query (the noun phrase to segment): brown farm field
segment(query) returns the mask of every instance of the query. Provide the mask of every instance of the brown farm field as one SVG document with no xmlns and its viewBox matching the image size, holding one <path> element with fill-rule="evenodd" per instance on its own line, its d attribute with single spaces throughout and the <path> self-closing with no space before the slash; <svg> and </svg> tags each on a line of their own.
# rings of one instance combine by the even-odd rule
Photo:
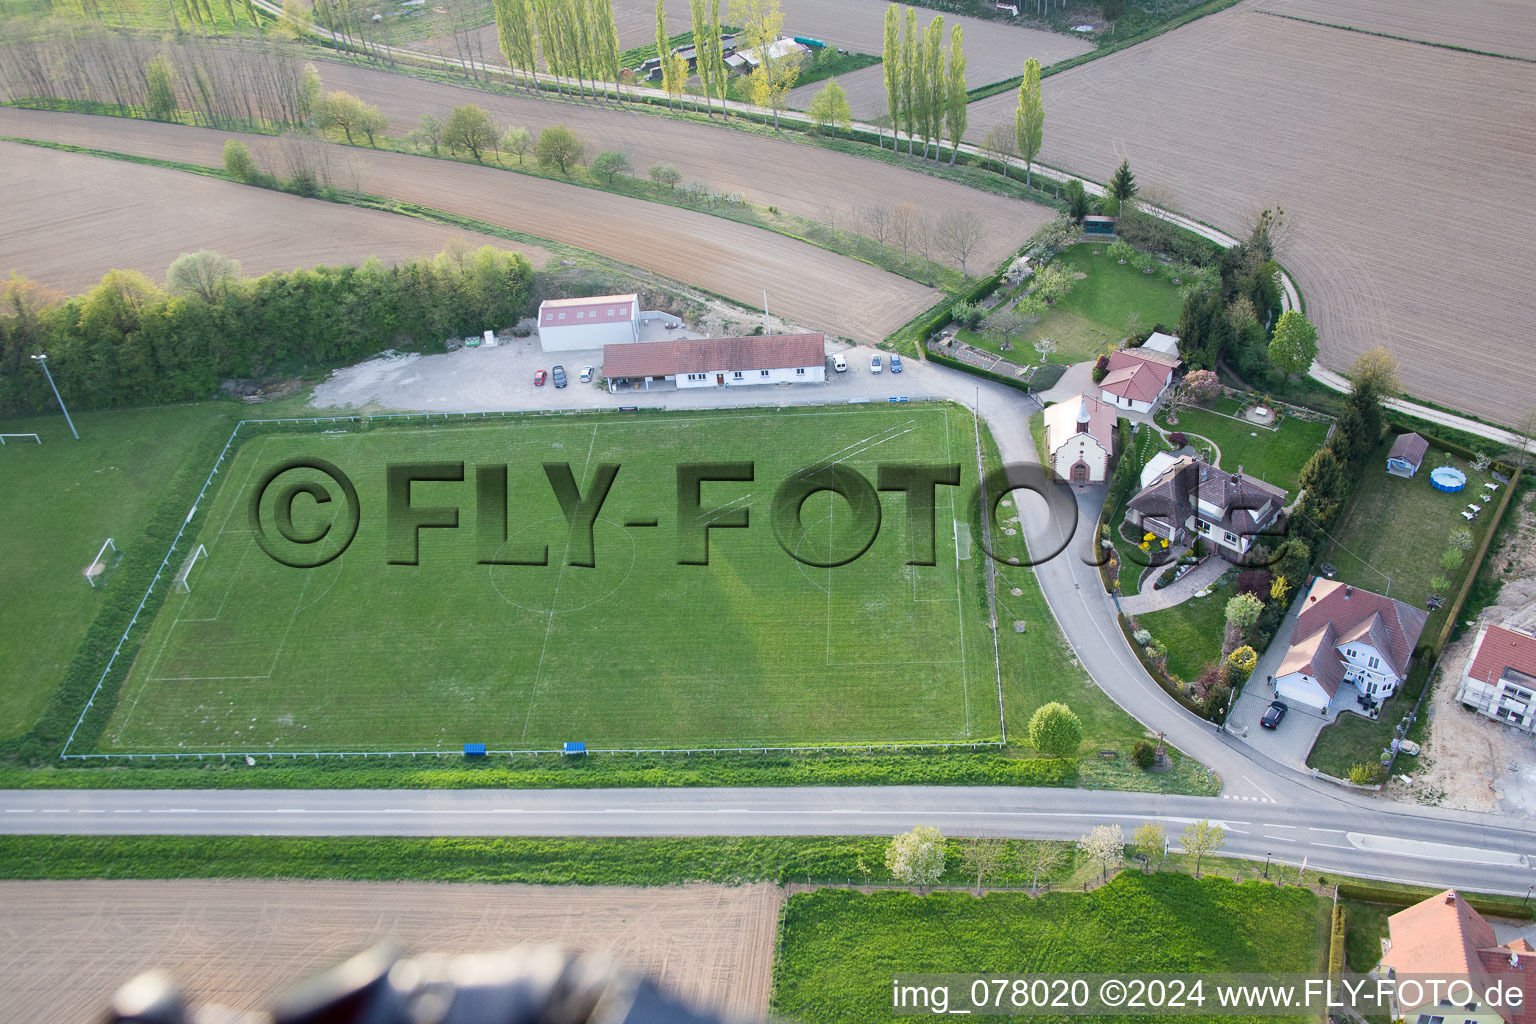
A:
<svg viewBox="0 0 1536 1024">
<path fill-rule="evenodd" d="M 567 950 L 611 954 L 631 968 L 656 975 L 666 987 L 690 1000 L 746 1018 L 763 1016 L 767 1008 L 781 891 L 774 886 L 641 888 L 259 881 L 0 882 L 0 1023 L 69 1024 L 98 1019 L 113 990 L 139 973 L 156 967 L 170 972 L 195 1003 L 209 1002 L 243 1011 L 263 1009 L 286 987 L 386 939 L 412 954 L 493 952 L 524 944 L 554 943 Z"/>
<path fill-rule="evenodd" d="M 1424 0 L 1261 0 L 1255 10 L 1432 43 L 1536 60 L 1536 18 L 1527 0 L 1460 0 L 1452 5 Z"/>
<path fill-rule="evenodd" d="M 0 141 L 0 162 L 6 167 L 9 214 L 0 225 L 1 274 L 13 271 L 67 293 L 84 292 L 112 268 L 132 268 L 162 282 L 168 265 L 182 253 L 209 248 L 239 260 L 248 276 L 323 264 L 358 264 L 371 255 L 388 264 L 437 253 L 454 242 L 519 250 L 537 267 L 550 259 L 548 251 L 507 240 L 380 212 L 319 202 L 156 167 L 118 163 L 105 166 L 99 158 Z"/>
<path fill-rule="evenodd" d="M 779 316 L 866 344 L 876 342 L 939 299 L 935 290 L 806 243 L 697 212 L 654 204 L 592 189 L 475 166 L 387 152 L 329 146 L 334 183 L 392 199 L 421 204 L 592 251 L 756 307 L 767 288 Z M 261 161 L 273 164 L 276 141 L 268 137 L 133 120 L 0 108 L 0 136 L 50 140 L 118 152 L 217 167 L 226 138 L 242 137 Z M 115 172 L 122 164 L 103 164 L 103 175 Z"/>
<path fill-rule="evenodd" d="M 910 201 L 932 214 L 963 207 L 976 210 L 990 229 L 972 265 L 992 267 L 1011 254 L 1055 212 L 1046 206 L 986 193 L 916 171 L 793 142 L 628 111 L 609 104 L 563 102 L 487 93 L 479 90 L 401 76 L 348 64 L 317 63 L 326 88 L 349 91 L 376 105 L 389 118 L 391 135 L 404 136 L 425 112 L 445 116 L 455 106 L 472 103 L 482 106 L 499 125 L 521 125 L 536 133 L 554 123 L 572 128 L 586 144 L 589 158 L 602 150 L 625 150 L 641 174 L 654 163 L 674 164 L 687 180 L 700 179 L 723 193 L 738 193 L 758 206 L 775 206 L 788 213 L 826 223 L 833 209 L 839 226 L 851 225 L 856 211 L 875 202 Z"/>
<path fill-rule="evenodd" d="M 1536 396 L 1536 361 L 1529 359 L 1529 340 L 1536 332 L 1536 304 L 1530 301 L 1529 267 L 1536 265 L 1536 212 L 1526 195 L 1536 156 L 1536 65 L 1433 48 L 1269 16 L 1240 6 L 1046 80 L 1045 162 L 1103 181 L 1128 157 L 1141 185 L 1169 189 L 1177 209 L 1236 234 L 1263 205 L 1283 205 L 1293 229 L 1281 257 L 1304 291 L 1309 313 L 1320 329 L 1324 365 L 1343 370 L 1364 350 L 1383 344 L 1400 359 L 1408 393 L 1510 425 L 1523 417 Z M 1005 94 L 972 105 L 972 136 L 1011 113 L 1014 98 Z"/>
</svg>

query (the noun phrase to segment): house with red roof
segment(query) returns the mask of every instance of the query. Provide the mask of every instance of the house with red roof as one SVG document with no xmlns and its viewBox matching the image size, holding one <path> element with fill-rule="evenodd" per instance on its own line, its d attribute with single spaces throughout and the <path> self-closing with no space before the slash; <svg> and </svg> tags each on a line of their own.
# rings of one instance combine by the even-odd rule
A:
<svg viewBox="0 0 1536 1024">
<path fill-rule="evenodd" d="M 1536 693 L 1536 637 L 1514 629 L 1492 624 L 1484 626 L 1479 633 L 1457 693 L 1458 702 L 1494 720 L 1527 732 L 1536 731 L 1536 710 L 1533 706 L 1533 697 Z"/>
<path fill-rule="evenodd" d="M 765 384 L 820 383 L 825 382 L 825 336 L 821 334 L 797 334 L 704 339 L 686 339 L 603 346 L 603 374 L 612 393 L 671 385 L 677 388 L 730 387 Z"/>
<path fill-rule="evenodd" d="M 1411 656 L 1429 613 L 1364 589 L 1328 579 L 1317 578 L 1306 595 L 1289 646 L 1274 679 L 1277 697 L 1319 710 L 1326 709 L 1342 686 L 1349 685 L 1360 695 L 1382 700 L 1396 692 L 1407 676 Z"/>
<path fill-rule="evenodd" d="M 1144 347 L 1118 351 L 1109 355 L 1105 375 L 1099 384 L 1102 400 L 1119 409 L 1145 413 L 1151 412 L 1171 384 L 1179 362 L 1178 356 Z"/>
<path fill-rule="evenodd" d="M 1492 926 L 1452 888 L 1392 915 L 1388 920 L 1390 947 L 1378 966 L 1377 977 L 1393 982 L 1396 992 L 1391 1017 L 1417 1024 L 1536 1024 L 1536 950 L 1523 938 L 1499 944 Z M 1500 993 L 1517 989 L 1524 994 L 1518 1005 Z M 1446 985 L 1452 978 L 1466 981 L 1465 985 Z M 1427 982 L 1441 979 L 1439 990 Z"/>
<path fill-rule="evenodd" d="M 1046 435 L 1046 444 L 1053 470 L 1058 477 L 1076 484 L 1102 483 L 1107 480 L 1110 461 L 1113 455 L 1116 418 L 1114 410 L 1105 404 L 1085 395 L 1077 394 L 1046 408 L 1043 413 Z"/>
<path fill-rule="evenodd" d="M 538 335 L 544 352 L 593 350 L 609 344 L 630 343 L 638 340 L 640 319 L 637 293 L 544 300 L 538 310 Z"/>
</svg>

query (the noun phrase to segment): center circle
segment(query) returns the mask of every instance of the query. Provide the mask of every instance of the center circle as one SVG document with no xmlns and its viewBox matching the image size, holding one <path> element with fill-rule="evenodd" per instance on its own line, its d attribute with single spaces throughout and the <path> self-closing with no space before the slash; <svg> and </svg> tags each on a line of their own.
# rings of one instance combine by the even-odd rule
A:
<svg viewBox="0 0 1536 1024">
<path fill-rule="evenodd" d="M 510 605 L 539 614 L 561 614 L 579 611 L 605 601 L 622 587 L 633 571 L 636 558 L 636 547 L 630 532 L 613 521 L 600 518 L 594 525 L 593 533 L 596 565 L 592 568 L 564 565 L 565 541 L 569 528 L 565 516 L 552 516 L 526 526 L 499 547 L 495 557 L 500 558 L 548 543 L 550 563 L 546 566 L 487 565 L 490 584 L 498 595 Z M 613 551 L 624 549 L 618 542 L 620 538 L 628 544 L 628 560 L 620 573 L 612 563 Z M 517 578 L 538 583 L 537 587 L 515 587 L 513 580 Z"/>
</svg>

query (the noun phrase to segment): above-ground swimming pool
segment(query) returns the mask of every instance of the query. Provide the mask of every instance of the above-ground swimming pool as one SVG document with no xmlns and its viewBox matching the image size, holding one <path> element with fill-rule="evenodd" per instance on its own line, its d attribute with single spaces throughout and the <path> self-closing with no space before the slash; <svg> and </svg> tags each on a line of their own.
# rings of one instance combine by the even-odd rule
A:
<svg viewBox="0 0 1536 1024">
<path fill-rule="evenodd" d="M 1464 489 L 1466 485 L 1466 475 L 1461 471 L 1452 467 L 1444 466 L 1433 470 L 1430 475 L 1431 484 L 1435 489 L 1445 492 L 1458 492 Z"/>
</svg>

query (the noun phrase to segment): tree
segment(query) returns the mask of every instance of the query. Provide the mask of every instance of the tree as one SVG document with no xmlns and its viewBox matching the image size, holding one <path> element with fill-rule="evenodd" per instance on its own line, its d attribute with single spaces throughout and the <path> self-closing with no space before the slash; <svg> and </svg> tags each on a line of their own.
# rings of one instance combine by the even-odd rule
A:
<svg viewBox="0 0 1536 1024">
<path fill-rule="evenodd" d="M 749 84 L 754 103 L 761 107 L 770 107 L 773 113 L 775 131 L 779 129 L 779 114 L 785 95 L 792 89 L 800 71 L 800 56 L 796 53 L 779 53 L 776 45 L 781 36 L 784 18 L 778 0 L 732 0 L 732 14 L 743 23 L 743 34 L 748 45 L 755 53 L 757 62 L 749 76 Z"/>
<path fill-rule="evenodd" d="M 1269 358 L 1272 364 L 1288 376 L 1303 372 L 1310 367 L 1318 352 L 1318 332 L 1302 313 L 1294 309 L 1283 312 L 1275 325 L 1268 350 Z"/>
<path fill-rule="evenodd" d="M 1234 686 L 1246 680 L 1256 666 L 1258 658 L 1257 652 L 1250 645 L 1243 645 L 1234 649 L 1227 657 L 1233 673 L 1232 680 Z"/>
<path fill-rule="evenodd" d="M 686 59 L 679 54 L 674 53 L 663 59 L 663 84 L 669 98 L 669 105 L 682 95 L 689 77 Z"/>
<path fill-rule="evenodd" d="M 901 113 L 904 94 L 904 75 L 903 52 L 900 39 L 900 11 L 895 3 L 888 5 L 884 21 L 884 38 L 882 60 L 888 112 L 892 119 L 893 141 L 893 153 L 896 148 L 896 132 L 901 121 Z"/>
<path fill-rule="evenodd" d="M 673 189 L 681 182 L 683 176 L 677 167 L 667 164 L 656 164 L 651 166 L 648 172 L 649 176 L 654 183 Z"/>
<path fill-rule="evenodd" d="M 594 174 L 605 175 L 608 183 L 612 184 L 615 174 L 632 172 L 633 168 L 627 155 L 619 151 L 605 151 L 594 158 L 590 166 L 590 171 Z"/>
<path fill-rule="evenodd" d="M 342 91 L 331 91 L 323 94 L 315 106 L 313 117 L 316 127 L 323 132 L 338 129 L 342 130 L 349 144 L 355 144 L 354 131 L 371 139 L 374 133 L 382 130 L 383 118 L 377 107 L 366 103 L 353 94 Z"/>
<path fill-rule="evenodd" d="M 501 138 L 501 146 L 507 153 L 517 155 L 520 167 L 523 163 L 525 154 L 529 152 L 533 144 L 533 137 L 528 129 L 520 126 L 507 127 Z"/>
<path fill-rule="evenodd" d="M 226 171 L 242 182 L 251 183 L 257 179 L 260 173 L 249 149 L 244 142 L 236 139 L 229 139 L 223 149 L 223 163 Z"/>
<path fill-rule="evenodd" d="M 960 262 L 963 276 L 968 278 L 967 261 L 968 256 L 980 242 L 984 234 L 984 226 L 980 216 L 974 209 L 950 210 L 942 215 L 938 224 L 938 238 L 941 248 Z"/>
<path fill-rule="evenodd" d="M 1220 825 L 1203 819 L 1193 823 L 1184 830 L 1181 837 L 1181 843 L 1186 853 L 1195 856 L 1195 877 L 1200 877 L 1201 862 L 1204 856 L 1215 854 L 1221 849 L 1225 841 L 1225 829 Z"/>
<path fill-rule="evenodd" d="M 895 243 L 902 248 L 904 267 L 911 247 L 917 240 L 922 218 L 919 208 L 913 203 L 908 202 L 897 205 L 892 212 L 890 222 L 890 234 Z"/>
<path fill-rule="evenodd" d="M 941 879 L 944 873 L 947 850 L 941 831 L 937 827 L 918 825 L 908 832 L 894 836 L 886 851 L 885 863 L 892 876 L 901 882 L 918 887 L 921 892 Z"/>
<path fill-rule="evenodd" d="M 706 115 L 713 117 L 711 80 L 706 69 L 705 49 L 709 30 L 709 25 L 706 0 L 690 0 L 690 8 L 694 49 L 696 56 L 696 66 L 706 102 Z"/>
<path fill-rule="evenodd" d="M 1030 185 L 1032 178 L 1032 163 L 1040 151 L 1043 141 L 1044 112 L 1041 91 L 1041 68 L 1038 59 L 1031 57 L 1025 63 L 1022 81 L 1019 88 L 1015 119 L 1016 142 L 1018 151 L 1026 163 L 1026 184 Z"/>
<path fill-rule="evenodd" d="M 1008 845 L 1004 839 L 992 837 L 973 837 L 964 844 L 961 850 L 961 862 L 969 874 L 974 871 L 976 878 L 974 893 L 976 897 L 980 898 L 985 877 L 999 869 L 1008 853 Z"/>
<path fill-rule="evenodd" d="M 1078 849 L 1085 853 L 1091 861 L 1098 863 L 1101 868 L 1101 881 L 1107 880 L 1108 872 L 1112 866 L 1118 866 L 1123 859 L 1125 842 L 1121 827 L 1117 824 L 1097 826 L 1079 840 Z"/>
<path fill-rule="evenodd" d="M 1029 326 L 1033 321 L 1011 308 L 1003 308 L 994 314 L 985 321 L 986 330 L 1000 337 L 1002 351 L 1011 350 L 1013 346 L 1010 341 L 1011 335 Z"/>
<path fill-rule="evenodd" d="M 1052 263 L 1039 269 L 1032 278 L 1030 294 L 1046 304 L 1052 304 L 1060 297 L 1071 291 L 1073 284 L 1072 273 L 1059 264 Z"/>
<path fill-rule="evenodd" d="M 1126 0 L 1101 0 L 1100 11 L 1102 18 L 1111 25 L 1112 35 L 1114 25 L 1125 13 L 1127 6 Z"/>
<path fill-rule="evenodd" d="M 1239 594 L 1228 600 L 1225 609 L 1225 620 L 1228 626 L 1245 633 L 1255 624 L 1263 607 L 1262 601 L 1251 594 Z"/>
<path fill-rule="evenodd" d="M 1108 184 L 1107 193 L 1115 202 L 1118 208 L 1123 211 L 1126 203 L 1137 195 L 1139 190 L 1127 159 L 1119 166 Z"/>
<path fill-rule="evenodd" d="M 813 98 L 808 110 L 809 116 L 822 128 L 832 127 L 847 128 L 851 126 L 853 115 L 845 89 L 837 83 L 834 76 Z"/>
<path fill-rule="evenodd" d="M 918 107 L 921 101 L 922 73 L 921 53 L 915 11 L 909 7 L 904 9 L 901 67 L 902 98 L 900 108 L 900 124 L 908 139 L 908 156 L 912 156 L 913 142 L 918 130 L 919 120 Z"/>
<path fill-rule="evenodd" d="M 1399 375 L 1400 367 L 1397 361 L 1385 347 L 1376 347 L 1361 354 L 1354 362 L 1348 375 L 1356 392 L 1367 390 L 1380 397 L 1397 395 L 1402 390 Z"/>
<path fill-rule="evenodd" d="M 1040 876 L 1049 873 L 1062 863 L 1065 858 L 1065 848 L 1056 842 L 1046 841 L 1031 841 L 1015 847 L 1014 864 L 1031 877 L 1031 893 L 1038 893 Z"/>
<path fill-rule="evenodd" d="M 1334 502 L 1343 501 L 1348 489 L 1343 467 L 1331 448 L 1323 447 L 1314 453 L 1301 469 L 1298 479 L 1299 486 L 1317 497 Z"/>
<path fill-rule="evenodd" d="M 1149 871 L 1155 858 L 1164 851 L 1166 840 L 1166 832 L 1161 825 L 1148 821 L 1141 824 L 1133 833 L 1131 839 L 1131 846 L 1138 858 L 1143 860 Z"/>
<path fill-rule="evenodd" d="M 558 167 L 562 174 L 567 174 L 569 167 L 580 163 L 586 153 L 584 145 L 572 130 L 560 125 L 551 125 L 540 132 L 535 151 L 536 159 L 541 166 L 547 168 Z"/>
<path fill-rule="evenodd" d="M 1088 214 L 1090 208 L 1089 201 L 1082 180 L 1075 178 L 1069 178 L 1064 187 L 1064 192 L 1068 207 L 1068 216 L 1079 225 Z"/>
<path fill-rule="evenodd" d="M 919 107 L 920 129 L 924 143 L 923 159 L 927 159 L 928 140 L 933 140 L 937 160 L 946 107 L 947 81 L 944 70 L 944 59 L 942 41 L 943 17 L 936 14 L 923 34 L 921 45 L 922 79 Z"/>
<path fill-rule="evenodd" d="M 174 73 L 171 62 L 161 53 L 150 61 L 145 70 L 146 82 L 146 107 L 150 119 L 162 121 L 174 121 L 177 107 L 174 87 Z"/>
<path fill-rule="evenodd" d="M 953 167 L 968 120 L 968 99 L 966 87 L 966 60 L 963 50 L 963 28 L 957 24 L 952 28 L 948 59 L 948 83 L 945 95 L 945 126 L 951 142 L 951 157 L 949 163 Z"/>
<path fill-rule="evenodd" d="M 499 136 L 488 114 L 477 105 L 463 105 L 453 109 L 443 127 L 441 143 L 454 152 L 468 152 L 476 162 L 482 162 L 482 152 L 497 145 Z"/>
<path fill-rule="evenodd" d="M 196 296 L 206 303 L 214 304 L 227 294 L 230 283 L 241 278 L 241 264 L 237 261 L 211 250 L 203 250 L 198 252 L 183 254 L 171 263 L 167 272 L 167 287 L 171 294 Z"/>
<path fill-rule="evenodd" d="M 444 125 L 442 119 L 428 112 L 419 118 L 417 125 L 408 135 L 408 139 L 417 149 L 428 148 L 434 156 L 438 155 L 443 136 Z"/>
<path fill-rule="evenodd" d="M 537 46 L 535 24 L 536 19 L 531 0 L 493 0 L 494 16 L 500 48 L 509 68 L 524 71 L 525 82 L 530 89 L 536 89 Z"/>
<path fill-rule="evenodd" d="M 1067 705 L 1059 702 L 1050 702 L 1039 707 L 1031 717 L 1029 725 L 1030 744 L 1043 756 L 1053 758 L 1070 757 L 1076 754 L 1082 740 L 1082 727 L 1080 721 Z"/>
<path fill-rule="evenodd" d="M 1221 387 L 1218 375 L 1211 370 L 1191 370 L 1179 384 L 1169 391 L 1167 404 L 1168 422 L 1177 424 L 1177 409 L 1182 405 L 1200 405 L 1213 399 L 1220 393 Z"/>
<path fill-rule="evenodd" d="M 1017 142 L 1014 128 L 1002 123 L 990 126 L 984 134 L 981 144 L 982 149 L 999 160 L 1002 165 L 1004 177 L 1008 178 L 1008 173 L 1010 157 L 1017 155 Z"/>
<path fill-rule="evenodd" d="M 294 39 L 302 39 L 314 31 L 313 11 L 301 0 L 282 0 L 282 17 L 278 22 L 278 29 L 281 33 Z"/>
</svg>

